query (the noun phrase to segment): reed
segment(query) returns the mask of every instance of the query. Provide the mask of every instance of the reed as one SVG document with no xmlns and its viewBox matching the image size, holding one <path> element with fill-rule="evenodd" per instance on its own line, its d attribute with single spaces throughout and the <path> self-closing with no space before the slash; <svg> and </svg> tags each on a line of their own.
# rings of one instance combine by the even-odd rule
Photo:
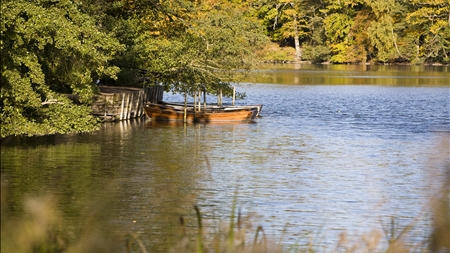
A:
<svg viewBox="0 0 450 253">
<path fill-rule="evenodd" d="M 184 218 L 180 217 L 177 241 L 169 247 L 169 252 L 178 253 L 232 252 L 243 253 L 296 252 L 300 253 L 337 252 L 354 253 L 367 252 L 403 253 L 416 252 L 433 253 L 450 252 L 449 237 L 449 232 L 448 187 L 446 196 L 433 207 L 433 228 L 431 234 L 418 244 L 412 244 L 407 241 L 408 234 L 414 227 L 414 223 L 400 228 L 393 217 L 384 232 L 376 231 L 361 236 L 360 240 L 356 243 L 348 240 L 347 233 L 342 233 L 338 244 L 326 251 L 316 245 L 312 237 L 307 245 L 285 248 L 280 241 L 275 243 L 274 238 L 268 239 L 262 226 L 257 226 L 254 231 L 245 229 L 251 226 L 243 226 L 241 211 L 236 212 L 233 206 L 233 213 L 227 226 L 220 226 L 214 231 L 207 231 L 203 225 L 201 209 L 197 206 L 194 207 L 197 221 L 196 233 L 190 233 L 184 225 Z M 140 252 L 145 253 L 150 252 L 145 247 L 143 242 L 144 238 L 139 238 L 137 234 L 132 234 L 130 240 L 119 243 L 91 227 L 83 230 L 77 230 L 81 234 L 76 234 L 66 229 L 63 223 L 54 198 L 49 197 L 31 198 L 25 201 L 25 214 L 18 217 L 9 217 L 6 213 L 2 196 L 1 253 L 50 252 Z M 131 244 L 138 244 L 137 248 L 132 248 Z"/>
</svg>

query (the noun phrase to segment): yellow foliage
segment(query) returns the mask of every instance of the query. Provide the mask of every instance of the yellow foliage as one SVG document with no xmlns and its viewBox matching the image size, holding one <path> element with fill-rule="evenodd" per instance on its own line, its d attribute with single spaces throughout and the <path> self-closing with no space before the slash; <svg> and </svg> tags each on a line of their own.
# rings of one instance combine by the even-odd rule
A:
<svg viewBox="0 0 450 253">
<path fill-rule="evenodd" d="M 430 28 L 430 32 L 434 34 L 436 34 L 446 26 L 449 24 L 446 21 L 442 20 L 437 20 L 439 21 L 435 21 L 437 22 L 433 24 Z"/>
</svg>

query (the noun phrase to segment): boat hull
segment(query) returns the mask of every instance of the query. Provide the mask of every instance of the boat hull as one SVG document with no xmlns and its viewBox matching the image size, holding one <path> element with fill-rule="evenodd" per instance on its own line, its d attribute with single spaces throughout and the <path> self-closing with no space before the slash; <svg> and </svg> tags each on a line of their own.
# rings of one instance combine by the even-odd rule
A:
<svg viewBox="0 0 450 253">
<path fill-rule="evenodd" d="M 225 110 L 242 109 L 255 109 L 257 110 L 257 114 L 256 117 L 259 117 L 263 106 L 262 104 L 246 105 L 230 105 L 222 106 L 208 104 L 207 107 L 209 109 L 221 109 Z M 184 108 L 184 105 L 180 103 L 175 103 L 160 101 L 159 104 L 164 105 L 175 107 L 180 107 Z M 193 109 L 195 105 L 191 104 L 187 104 L 187 106 L 189 109 Z M 203 105 L 199 106 L 203 108 Z"/>
<path fill-rule="evenodd" d="M 209 109 L 205 111 L 194 112 L 193 108 L 187 108 L 186 113 L 186 123 L 215 123 L 238 122 L 249 122 L 254 120 L 258 112 L 255 108 L 241 108 L 219 109 Z M 144 107 L 145 113 L 147 117 L 153 120 L 158 121 L 179 121 L 183 122 L 185 117 L 184 113 L 184 109 L 179 106 L 172 106 L 164 104 L 147 103 Z"/>
</svg>

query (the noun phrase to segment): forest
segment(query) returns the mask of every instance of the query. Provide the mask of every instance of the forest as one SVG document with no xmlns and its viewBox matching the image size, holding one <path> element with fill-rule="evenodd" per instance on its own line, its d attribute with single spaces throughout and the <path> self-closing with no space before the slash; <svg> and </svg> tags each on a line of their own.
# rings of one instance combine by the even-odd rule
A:
<svg viewBox="0 0 450 253">
<path fill-rule="evenodd" d="M 78 133 L 94 131 L 100 126 L 98 120 L 90 115 L 90 103 L 94 94 L 98 92 L 97 80 L 112 85 L 134 85 L 139 78 L 144 76 L 154 83 L 163 84 L 166 90 L 191 93 L 200 90 L 214 93 L 219 87 L 230 92 L 232 84 L 241 81 L 248 71 L 254 69 L 260 62 L 295 61 L 308 61 L 313 63 L 354 64 L 450 64 L 450 0 L 220 0 L 4 0 L 1 4 L 1 96 L 0 100 L 1 120 L 1 138 L 13 135 L 37 135 L 61 133 Z M 294 54 L 282 57 L 277 56 L 277 49 L 290 48 Z"/>
</svg>

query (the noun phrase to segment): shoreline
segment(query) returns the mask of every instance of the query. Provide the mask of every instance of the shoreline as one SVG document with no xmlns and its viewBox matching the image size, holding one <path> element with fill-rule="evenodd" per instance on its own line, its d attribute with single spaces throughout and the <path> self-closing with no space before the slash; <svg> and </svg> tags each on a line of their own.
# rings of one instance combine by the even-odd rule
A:
<svg viewBox="0 0 450 253">
<path fill-rule="evenodd" d="M 272 64 L 306 64 L 329 65 L 372 65 L 387 66 L 391 65 L 406 66 L 450 66 L 450 62 L 446 63 L 438 62 L 427 62 L 425 61 L 419 64 L 412 63 L 412 62 L 405 59 L 399 59 L 388 62 L 378 62 L 374 61 L 362 62 L 353 62 L 337 63 L 333 63 L 329 61 L 321 62 L 317 62 L 309 60 L 296 60 L 295 53 L 295 48 L 286 46 L 287 47 L 282 47 L 275 43 L 269 43 L 263 50 L 259 52 L 261 63 Z"/>
<path fill-rule="evenodd" d="M 362 65 L 383 66 L 433 66 L 442 67 L 440 66 L 446 67 L 450 66 L 450 64 L 436 63 L 417 64 L 409 63 L 372 63 L 368 62 L 364 63 L 340 63 L 322 62 L 302 61 L 280 60 L 266 60 L 268 61 L 263 61 L 262 64 L 303 64 L 330 65 Z"/>
</svg>

